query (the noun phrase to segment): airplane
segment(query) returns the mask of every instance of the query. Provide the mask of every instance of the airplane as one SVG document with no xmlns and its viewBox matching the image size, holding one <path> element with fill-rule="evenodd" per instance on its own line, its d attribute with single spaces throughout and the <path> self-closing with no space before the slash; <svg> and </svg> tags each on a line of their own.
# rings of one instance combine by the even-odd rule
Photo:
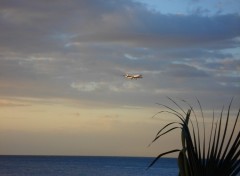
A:
<svg viewBox="0 0 240 176">
<path fill-rule="evenodd" d="M 144 77 L 140 74 L 130 75 L 131 74 L 126 74 L 123 76 L 129 79 L 137 79 L 142 78 Z"/>
</svg>

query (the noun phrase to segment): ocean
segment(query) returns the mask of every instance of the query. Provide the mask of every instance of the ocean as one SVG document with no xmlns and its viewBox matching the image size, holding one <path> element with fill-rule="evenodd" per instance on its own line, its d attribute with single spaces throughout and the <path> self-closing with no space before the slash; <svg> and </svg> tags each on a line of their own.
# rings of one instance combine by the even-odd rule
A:
<svg viewBox="0 0 240 176">
<path fill-rule="evenodd" d="M 154 158 L 146 157 L 110 157 L 78 156 L 0 156 L 0 176 L 160 176 L 177 176 L 178 174 L 177 160 L 173 158 L 164 158 L 160 159 L 154 166 L 147 170 L 148 166 Z"/>
</svg>

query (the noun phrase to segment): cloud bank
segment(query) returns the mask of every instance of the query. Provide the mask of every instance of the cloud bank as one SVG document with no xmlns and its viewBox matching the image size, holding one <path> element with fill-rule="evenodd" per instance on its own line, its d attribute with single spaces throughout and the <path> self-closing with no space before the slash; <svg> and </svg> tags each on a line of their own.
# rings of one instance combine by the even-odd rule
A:
<svg viewBox="0 0 240 176">
<path fill-rule="evenodd" d="M 168 95 L 188 97 L 199 96 L 207 100 L 210 94 L 214 102 L 219 99 L 224 100 L 234 95 L 239 99 L 240 87 L 240 55 L 239 51 L 240 41 L 240 16 L 236 13 L 219 13 L 209 16 L 203 12 L 184 14 L 168 14 L 150 10 L 145 4 L 134 1 L 123 0 L 119 1 L 91 0 L 81 0 L 36 1 L 24 0 L 20 2 L 16 0 L 2 0 L 0 6 L 0 96 L 21 96 L 45 98 L 68 98 L 97 101 L 104 101 L 110 104 L 123 105 L 127 104 L 135 106 L 142 106 L 156 101 L 156 94 L 160 97 Z M 133 82 L 126 81 L 122 76 L 125 72 L 134 73 L 144 73 L 144 79 Z"/>
</svg>

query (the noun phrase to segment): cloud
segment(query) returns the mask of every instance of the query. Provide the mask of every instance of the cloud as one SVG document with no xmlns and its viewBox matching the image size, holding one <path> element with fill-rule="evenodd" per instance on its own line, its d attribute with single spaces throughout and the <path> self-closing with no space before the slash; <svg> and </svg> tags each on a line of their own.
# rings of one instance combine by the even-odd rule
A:
<svg viewBox="0 0 240 176">
<path fill-rule="evenodd" d="M 195 77 L 195 78 L 200 77 L 204 77 L 208 76 L 208 74 L 202 70 L 200 70 L 192 66 L 187 65 L 183 64 L 171 64 L 166 70 L 166 71 L 162 72 L 166 75 L 176 77 L 180 77 L 184 78 Z"/>
<path fill-rule="evenodd" d="M 31 106 L 29 103 L 20 101 L 6 99 L 0 98 L 0 108 L 3 107 L 16 107 L 27 106 Z"/>
<path fill-rule="evenodd" d="M 48 2 L 48 5 L 42 2 L 35 1 L 31 2 L 26 0 L 21 2 L 21 5 L 15 1 L 1 1 L 1 16 L 0 20 L 1 24 L 1 44 L 4 50 L 10 49 L 19 52 L 53 52 L 68 51 L 64 46 L 70 46 L 75 43 L 82 44 L 86 43 L 105 42 L 122 43 L 135 46 L 152 47 L 171 47 L 198 46 L 203 47 L 203 45 L 208 48 L 216 46 L 221 47 L 228 47 L 223 43 L 228 41 L 231 45 L 234 45 L 231 40 L 240 35 L 239 29 L 240 23 L 239 16 L 235 14 L 230 14 L 210 17 L 194 15 L 176 15 L 156 13 L 151 12 L 141 4 L 128 1 L 113 2 L 100 0 L 96 1 L 80 1 L 72 0 L 67 2 L 63 1 L 56 1 Z"/>
<path fill-rule="evenodd" d="M 0 88 L 0 94 L 9 96 L 50 97 L 71 98 L 76 99 L 81 98 L 101 102 L 104 96 L 106 101 L 118 104 L 136 103 L 145 104 L 155 98 L 153 94 L 164 95 L 169 93 L 185 95 L 189 92 L 212 92 L 216 89 L 221 93 L 239 93 L 237 89 L 239 78 L 239 56 L 240 16 L 235 13 L 215 14 L 210 16 L 199 13 L 179 14 L 164 13 L 152 11 L 143 4 L 127 0 L 120 1 L 90 0 L 71 0 L 67 2 L 63 0 L 46 2 L 47 1 L 34 1 L 24 0 L 20 3 L 16 0 L 2 0 L 0 4 Z M 127 72 L 144 74 L 144 79 L 133 82 L 125 80 L 122 75 Z M 90 93 L 99 93 L 94 95 Z"/>
<path fill-rule="evenodd" d="M 101 42 L 124 43 L 133 46 L 151 47 L 164 48 L 172 47 L 176 48 L 180 48 L 192 46 L 201 47 L 210 49 L 214 47 L 223 48 L 236 45 L 232 40 L 240 34 L 238 30 L 240 26 L 239 19 L 240 17 L 237 15 L 226 15 L 210 17 L 196 16 L 186 16 L 155 14 L 147 13 L 143 16 L 137 10 L 134 20 L 139 22 L 138 24 L 130 22 L 133 17 L 126 17 L 125 20 L 127 24 L 118 27 L 116 29 L 111 26 L 109 27 L 106 26 L 112 22 L 105 24 L 104 20 L 103 22 L 104 30 L 101 30 L 101 25 L 98 25 L 98 31 L 89 31 L 84 35 L 79 35 L 75 40 L 83 43 L 86 42 Z M 228 45 L 224 45 L 225 42 Z M 128 28 L 124 27 L 127 25 Z"/>
<path fill-rule="evenodd" d="M 78 90 L 78 91 L 87 92 L 109 92 L 109 91 L 118 93 L 123 92 L 130 91 L 134 91 L 136 90 L 141 91 L 141 85 L 137 83 L 131 82 L 118 82 L 116 81 L 111 83 L 107 82 L 84 82 L 86 83 L 78 82 L 79 83 L 73 82 L 71 85 L 72 88 Z"/>
<path fill-rule="evenodd" d="M 98 82 L 100 83 L 95 82 L 81 83 L 77 83 L 73 82 L 71 85 L 71 87 L 78 90 L 78 91 L 89 92 L 95 91 L 98 90 L 103 89 L 105 85 L 105 83 Z"/>
<path fill-rule="evenodd" d="M 129 54 L 124 54 L 124 56 L 128 59 L 133 60 L 137 60 L 140 59 Z"/>
</svg>

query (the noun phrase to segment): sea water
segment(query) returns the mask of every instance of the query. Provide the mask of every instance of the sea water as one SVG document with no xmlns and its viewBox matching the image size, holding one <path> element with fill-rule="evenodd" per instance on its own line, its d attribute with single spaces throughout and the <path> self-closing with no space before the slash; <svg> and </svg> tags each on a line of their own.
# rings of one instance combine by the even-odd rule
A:
<svg viewBox="0 0 240 176">
<path fill-rule="evenodd" d="M 178 174 L 177 160 L 173 158 L 164 158 L 160 159 L 156 164 L 149 169 L 147 169 L 149 164 L 153 161 L 154 158 L 144 157 L 110 157 L 76 156 L 0 156 L 0 176 L 160 176 L 177 176 Z"/>
</svg>

